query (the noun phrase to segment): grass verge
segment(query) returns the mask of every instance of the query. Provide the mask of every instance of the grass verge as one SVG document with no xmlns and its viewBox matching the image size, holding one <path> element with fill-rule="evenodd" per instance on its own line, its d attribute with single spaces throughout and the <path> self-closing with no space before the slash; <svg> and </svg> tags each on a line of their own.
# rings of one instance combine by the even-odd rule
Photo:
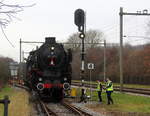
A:
<svg viewBox="0 0 150 116">
<path fill-rule="evenodd" d="M 145 113 L 149 113 L 150 115 L 150 97 L 139 96 L 126 94 L 127 93 L 118 93 L 114 92 L 112 93 L 112 97 L 114 101 L 114 104 L 112 105 L 105 105 L 107 104 L 107 100 L 106 93 L 104 92 L 102 92 L 102 95 L 103 103 L 101 104 L 98 103 L 98 98 L 97 91 L 92 91 L 92 99 L 93 101 L 97 101 L 98 104 L 96 106 L 95 104 L 90 106 L 88 104 L 88 107 L 92 107 L 90 108 L 95 109 L 99 111 L 108 111 L 112 112 L 110 111 L 126 112 L 132 112 Z M 76 90 L 78 91 L 78 96 L 81 96 L 79 95 L 81 90 L 80 89 Z M 87 95 L 90 95 L 90 93 L 88 89 L 87 91 Z"/>
<path fill-rule="evenodd" d="M 27 92 L 23 90 L 17 89 L 19 90 L 13 89 L 11 88 L 7 86 L 8 87 L 3 88 L 1 92 L 0 93 L 0 99 L 4 98 L 3 97 L 3 96 L 8 95 L 11 102 L 10 102 L 8 111 L 9 115 L 10 116 L 29 116 L 30 114 L 30 106 L 28 100 L 29 96 Z M 0 105 L 0 116 L 3 116 L 3 110 L 4 112 L 3 106 L 4 105 Z"/>
</svg>

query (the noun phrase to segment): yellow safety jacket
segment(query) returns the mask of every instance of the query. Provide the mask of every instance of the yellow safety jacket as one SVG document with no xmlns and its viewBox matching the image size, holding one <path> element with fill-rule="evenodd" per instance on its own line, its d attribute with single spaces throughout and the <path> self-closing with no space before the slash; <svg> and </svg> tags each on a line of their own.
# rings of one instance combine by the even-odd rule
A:
<svg viewBox="0 0 150 116">
<path fill-rule="evenodd" d="M 103 83 L 99 82 L 97 84 L 97 91 L 102 91 L 102 84 Z"/>
<path fill-rule="evenodd" d="M 113 91 L 113 86 L 112 81 L 108 81 L 106 84 L 106 91 Z"/>
</svg>

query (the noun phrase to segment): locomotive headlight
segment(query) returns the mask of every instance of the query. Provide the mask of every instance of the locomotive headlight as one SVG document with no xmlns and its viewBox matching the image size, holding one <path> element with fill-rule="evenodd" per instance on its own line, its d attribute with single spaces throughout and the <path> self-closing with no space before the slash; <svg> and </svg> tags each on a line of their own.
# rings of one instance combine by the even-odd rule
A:
<svg viewBox="0 0 150 116">
<path fill-rule="evenodd" d="M 64 81 L 67 81 L 67 78 L 65 76 Z"/>
<path fill-rule="evenodd" d="M 39 81 L 42 81 L 42 78 L 39 78 Z"/>
<path fill-rule="evenodd" d="M 51 50 L 54 50 L 54 47 L 51 47 Z"/>
</svg>

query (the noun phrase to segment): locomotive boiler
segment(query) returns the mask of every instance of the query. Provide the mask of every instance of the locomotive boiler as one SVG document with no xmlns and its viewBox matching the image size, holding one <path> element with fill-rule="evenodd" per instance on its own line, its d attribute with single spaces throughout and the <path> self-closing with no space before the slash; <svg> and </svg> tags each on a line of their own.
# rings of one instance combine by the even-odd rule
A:
<svg viewBox="0 0 150 116">
<path fill-rule="evenodd" d="M 31 90 L 36 91 L 41 98 L 52 100 L 61 100 L 64 96 L 64 91 L 70 89 L 71 81 L 72 77 L 71 76 L 72 72 L 71 65 L 72 57 L 72 53 L 70 49 L 69 48 L 66 52 L 63 45 L 59 43 L 56 42 L 55 37 L 48 37 L 46 38 L 45 39 L 45 43 L 38 48 L 37 50 L 33 51 L 31 51 L 29 56 L 27 60 L 27 75 L 26 80 L 27 84 Z"/>
</svg>

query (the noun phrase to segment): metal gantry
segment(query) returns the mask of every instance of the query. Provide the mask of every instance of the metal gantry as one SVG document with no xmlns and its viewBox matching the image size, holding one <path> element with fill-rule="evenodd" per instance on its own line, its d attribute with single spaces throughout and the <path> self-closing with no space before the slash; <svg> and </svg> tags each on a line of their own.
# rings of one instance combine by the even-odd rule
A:
<svg viewBox="0 0 150 116">
<path fill-rule="evenodd" d="M 120 53 L 119 57 L 120 61 L 119 60 L 120 66 L 120 90 L 122 93 L 123 87 L 123 17 L 124 15 L 128 15 L 143 16 L 150 16 L 150 12 L 149 14 L 147 9 L 144 9 L 143 12 L 139 11 L 138 11 L 135 13 L 131 13 L 123 12 L 123 7 L 120 7 L 120 13 L 119 11 L 120 19 Z"/>
</svg>

